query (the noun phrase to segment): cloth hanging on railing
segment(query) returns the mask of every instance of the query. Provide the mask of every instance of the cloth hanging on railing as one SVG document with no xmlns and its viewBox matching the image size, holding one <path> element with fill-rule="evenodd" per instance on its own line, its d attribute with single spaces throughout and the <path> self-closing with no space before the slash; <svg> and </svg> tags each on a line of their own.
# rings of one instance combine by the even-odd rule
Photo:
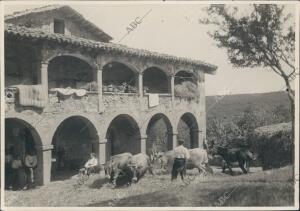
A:
<svg viewBox="0 0 300 211">
<path fill-rule="evenodd" d="M 159 105 L 159 95 L 157 94 L 149 94 L 149 107 L 153 107 Z"/>
<path fill-rule="evenodd" d="M 73 89 L 69 87 L 67 88 L 53 88 L 49 90 L 52 92 L 56 92 L 62 95 L 67 96 L 74 94 L 79 97 L 82 97 L 86 95 L 87 91 L 84 89 Z"/>
<path fill-rule="evenodd" d="M 48 98 L 48 91 L 41 85 L 17 85 L 15 86 L 18 90 L 19 96 L 18 95 L 19 100 L 20 101 L 18 101 L 21 106 L 33 106 L 35 107 L 42 108 L 46 107 Z"/>
</svg>

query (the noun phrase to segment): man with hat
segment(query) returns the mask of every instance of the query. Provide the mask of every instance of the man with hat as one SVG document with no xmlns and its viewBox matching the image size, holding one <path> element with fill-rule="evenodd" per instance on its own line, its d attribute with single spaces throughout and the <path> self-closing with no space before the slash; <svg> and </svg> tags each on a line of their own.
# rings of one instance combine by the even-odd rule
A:
<svg viewBox="0 0 300 211">
<path fill-rule="evenodd" d="M 181 178 L 183 181 L 183 174 L 185 173 L 186 167 L 186 160 L 190 158 L 190 154 L 187 148 L 183 146 L 184 142 L 184 140 L 180 139 L 178 141 L 178 145 L 174 150 L 174 161 L 172 171 L 172 175 L 171 180 L 177 179 L 177 176 L 179 172 L 181 176 Z"/>
</svg>

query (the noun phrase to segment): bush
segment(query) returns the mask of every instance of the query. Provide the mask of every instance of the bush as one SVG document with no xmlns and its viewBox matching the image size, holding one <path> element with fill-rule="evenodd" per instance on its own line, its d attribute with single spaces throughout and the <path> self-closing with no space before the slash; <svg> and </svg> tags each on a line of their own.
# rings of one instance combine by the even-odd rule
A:
<svg viewBox="0 0 300 211">
<path fill-rule="evenodd" d="M 254 130 L 253 134 L 249 137 L 249 142 L 254 151 L 256 152 L 264 170 L 274 168 L 279 168 L 293 163 L 294 145 L 293 141 L 291 138 L 292 128 L 291 123 L 283 123 L 272 125 L 260 127 Z"/>
</svg>

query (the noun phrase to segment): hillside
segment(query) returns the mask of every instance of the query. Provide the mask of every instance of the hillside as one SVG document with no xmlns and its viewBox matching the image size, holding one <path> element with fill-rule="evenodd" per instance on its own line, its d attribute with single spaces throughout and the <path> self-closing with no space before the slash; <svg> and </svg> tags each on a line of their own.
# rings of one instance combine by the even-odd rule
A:
<svg viewBox="0 0 300 211">
<path fill-rule="evenodd" d="M 240 116 L 246 108 L 250 106 L 257 110 L 264 111 L 269 115 L 275 107 L 282 105 L 289 110 L 290 105 L 289 101 L 288 96 L 285 92 L 272 92 L 268 93 L 246 94 L 242 94 L 219 96 L 206 96 L 206 107 L 207 119 L 215 117 L 228 121 Z"/>
</svg>

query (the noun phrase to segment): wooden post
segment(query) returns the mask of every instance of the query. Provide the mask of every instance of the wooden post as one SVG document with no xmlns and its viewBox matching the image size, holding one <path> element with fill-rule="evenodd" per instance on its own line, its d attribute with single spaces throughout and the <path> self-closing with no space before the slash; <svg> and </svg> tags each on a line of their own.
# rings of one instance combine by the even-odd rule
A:
<svg viewBox="0 0 300 211">
<path fill-rule="evenodd" d="M 41 62 L 40 73 L 40 82 L 47 92 L 48 92 L 48 62 Z"/>
<path fill-rule="evenodd" d="M 141 73 L 139 73 L 138 78 L 138 82 L 139 96 L 142 97 L 143 97 L 143 74 Z"/>
<path fill-rule="evenodd" d="M 102 70 L 100 67 L 97 71 L 97 77 L 98 93 L 98 112 L 101 113 L 104 111 L 103 99 L 102 90 Z"/>
</svg>

